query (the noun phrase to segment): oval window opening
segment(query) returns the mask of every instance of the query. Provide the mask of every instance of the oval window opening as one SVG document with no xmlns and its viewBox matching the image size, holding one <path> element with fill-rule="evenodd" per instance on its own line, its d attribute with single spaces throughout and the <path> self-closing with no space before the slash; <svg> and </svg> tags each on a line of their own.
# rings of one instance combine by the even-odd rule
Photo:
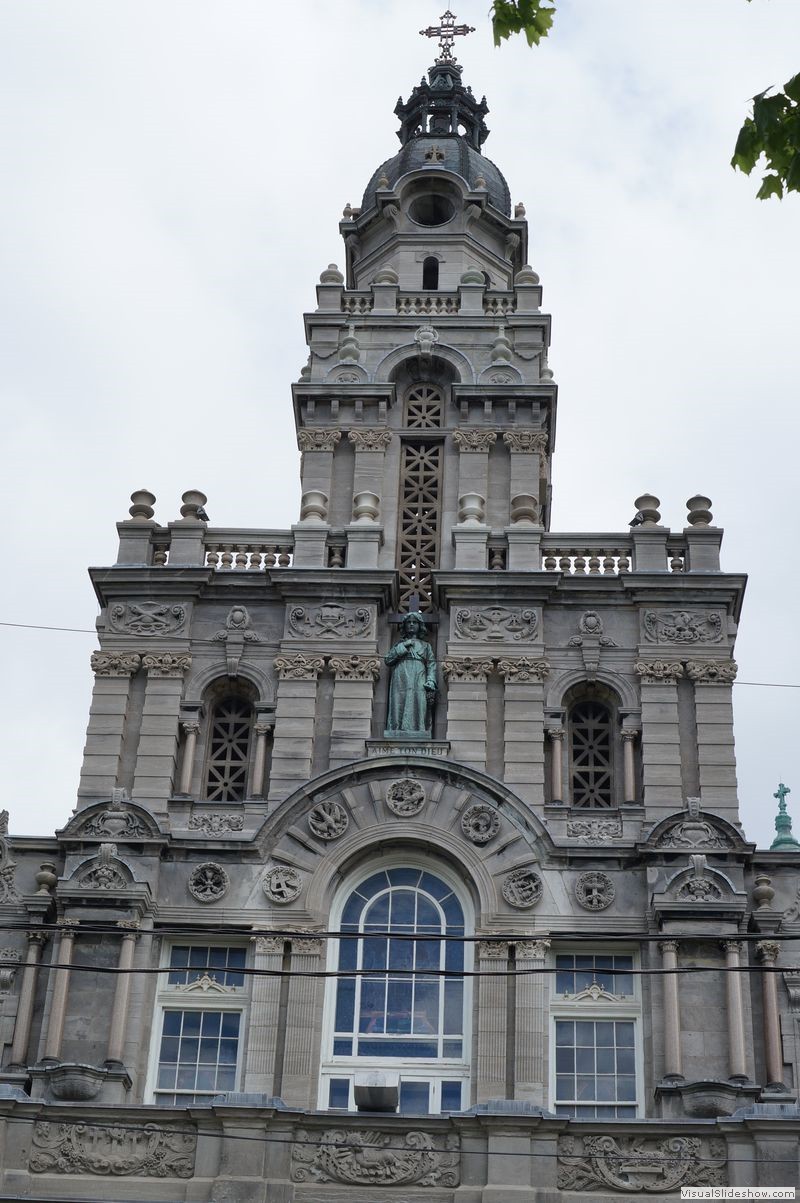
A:
<svg viewBox="0 0 800 1203">
<path fill-rule="evenodd" d="M 455 207 L 452 201 L 447 197 L 435 194 L 431 194 L 416 197 L 409 207 L 409 215 L 415 223 L 426 226 L 439 226 L 451 220 L 455 211 Z"/>
</svg>

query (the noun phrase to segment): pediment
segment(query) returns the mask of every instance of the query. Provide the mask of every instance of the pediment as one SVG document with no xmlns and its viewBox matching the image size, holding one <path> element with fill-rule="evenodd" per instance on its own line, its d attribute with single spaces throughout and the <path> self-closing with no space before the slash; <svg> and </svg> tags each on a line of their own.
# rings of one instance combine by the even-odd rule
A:
<svg viewBox="0 0 800 1203">
<path fill-rule="evenodd" d="M 78 812 L 57 835 L 62 840 L 94 841 L 103 842 L 111 841 L 124 843 L 146 841 L 165 838 L 155 818 L 147 808 L 126 798 L 115 796 L 109 801 L 100 802 Z"/>
<path fill-rule="evenodd" d="M 753 845 L 748 845 L 738 830 L 726 820 L 710 812 L 697 809 L 690 811 L 680 811 L 658 822 L 640 845 L 640 850 L 690 854 L 695 852 L 704 853 L 723 853 L 752 851 Z"/>
</svg>

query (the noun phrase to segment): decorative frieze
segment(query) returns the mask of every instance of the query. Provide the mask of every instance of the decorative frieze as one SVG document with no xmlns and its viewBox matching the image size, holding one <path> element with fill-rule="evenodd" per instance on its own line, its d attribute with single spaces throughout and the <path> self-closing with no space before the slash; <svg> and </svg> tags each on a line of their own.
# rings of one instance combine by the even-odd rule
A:
<svg viewBox="0 0 800 1203">
<path fill-rule="evenodd" d="M 535 638 L 538 625 L 538 616 L 536 610 L 529 608 L 512 608 L 500 606 L 490 606 L 477 608 L 460 608 L 453 613 L 454 635 L 467 640 L 493 642 L 510 642 L 529 641 Z"/>
<path fill-rule="evenodd" d="M 151 678 L 170 678 L 177 679 L 182 678 L 187 670 L 191 667 L 192 661 L 191 655 L 187 653 L 176 653 L 167 652 L 156 654 L 148 654 L 143 657 L 143 666 Z"/>
<path fill-rule="evenodd" d="M 460 822 L 462 833 L 473 843 L 481 846 L 486 844 L 495 837 L 500 828 L 500 819 L 495 809 L 484 803 L 478 803 L 468 807 L 462 814 Z"/>
<path fill-rule="evenodd" d="M 338 839 L 344 834 L 349 825 L 349 817 L 346 808 L 334 800 L 326 800 L 319 803 L 309 812 L 307 821 L 312 834 L 326 841 Z"/>
<path fill-rule="evenodd" d="M 505 681 L 511 683 L 544 682 L 550 671 L 550 663 L 542 658 L 536 660 L 526 657 L 521 657 L 515 659 L 507 658 L 501 659 L 498 663 L 498 672 Z"/>
<path fill-rule="evenodd" d="M 460 452 L 472 452 L 487 453 L 497 441 L 497 431 L 475 428 L 469 429 L 457 429 L 453 431 L 453 438 Z"/>
<path fill-rule="evenodd" d="M 241 814 L 211 813 L 196 813 L 190 817 L 188 825 L 189 829 L 199 831 L 203 834 L 209 836 L 222 835 L 243 830 L 244 819 Z"/>
<path fill-rule="evenodd" d="M 91 1174 L 106 1177 L 122 1177 L 191 1178 L 194 1173 L 197 1138 L 184 1121 L 176 1131 L 150 1122 L 129 1127 L 122 1124 L 97 1126 L 84 1123 L 37 1121 L 33 1129 L 29 1168 L 32 1173 Z"/>
<path fill-rule="evenodd" d="M 297 434 L 298 448 L 301 452 L 317 451 L 326 452 L 333 452 L 341 440 L 342 431 L 334 429 L 328 430 L 318 429 L 301 429 Z"/>
<path fill-rule="evenodd" d="M 93 652 L 91 656 L 91 667 L 96 676 L 103 677 L 129 677 L 139 670 L 141 663 L 141 655 L 134 653 Z"/>
<path fill-rule="evenodd" d="M 582 908 L 591 911 L 598 911 L 606 909 L 613 903 L 615 896 L 615 889 L 613 881 L 607 874 L 600 872 L 587 872 L 579 876 L 575 885 L 575 896 L 578 903 Z"/>
<path fill-rule="evenodd" d="M 622 838 L 623 830 L 621 821 L 615 820 L 583 819 L 579 820 L 568 820 L 566 827 L 567 838 L 580 839 L 584 844 L 596 846 L 609 843 Z M 563 739 L 563 729 L 560 735 Z"/>
<path fill-rule="evenodd" d="M 682 663 L 678 661 L 653 660 L 651 661 L 639 661 L 635 663 L 634 670 L 641 678 L 642 684 L 674 684 L 685 675 Z"/>
<path fill-rule="evenodd" d="M 187 613 L 183 605 L 155 602 L 141 601 L 114 603 L 108 610 L 109 624 L 112 631 L 121 634 L 130 634 L 138 637 L 153 636 L 167 636 L 182 630 L 185 625 Z"/>
<path fill-rule="evenodd" d="M 543 890 L 543 882 L 538 873 L 532 868 L 523 868 L 514 871 L 506 876 L 502 885 L 502 896 L 509 905 L 519 909 L 527 909 L 533 906 L 540 900 Z"/>
<path fill-rule="evenodd" d="M 557 1183 L 559 1190 L 580 1191 L 617 1191 L 629 1194 L 655 1193 L 662 1194 L 690 1186 L 718 1186 L 728 1181 L 725 1145 L 722 1140 L 680 1135 L 664 1137 L 604 1135 L 563 1136 L 559 1139 L 557 1154 L 558 1176 Z"/>
<path fill-rule="evenodd" d="M 374 615 L 371 607 L 346 605 L 334 602 L 327 602 L 314 606 L 295 606 L 290 609 L 287 616 L 287 635 L 303 638 L 329 638 L 338 639 L 365 638 L 371 636 L 373 629 Z"/>
<path fill-rule="evenodd" d="M 352 655 L 348 657 L 331 657 L 329 663 L 336 681 L 376 681 L 380 674 L 380 659 L 375 657 Z"/>
<path fill-rule="evenodd" d="M 356 1130 L 348 1128 L 320 1131 L 300 1129 L 292 1149 L 290 1175 L 293 1182 L 335 1183 L 348 1186 L 385 1187 L 427 1186 L 454 1187 L 459 1186 L 459 1139 L 456 1134 L 432 1135 L 422 1131 L 413 1130 L 403 1133 L 381 1132 L 376 1129 Z"/>
<path fill-rule="evenodd" d="M 492 661 L 488 659 L 480 659 L 468 656 L 461 658 L 450 657 L 442 660 L 442 670 L 446 680 L 450 682 L 469 682 L 473 683 L 484 681 L 492 670 Z"/>
<path fill-rule="evenodd" d="M 699 661 L 690 659 L 686 666 L 688 676 L 694 683 L 711 684 L 730 684 L 736 679 L 738 667 L 735 661 L 719 660 Z"/>
<path fill-rule="evenodd" d="M 274 662 L 274 666 L 281 680 L 316 680 L 324 667 L 324 658 L 319 656 L 307 656 L 302 653 L 277 656 Z"/>
<path fill-rule="evenodd" d="M 279 905 L 289 904 L 299 896 L 303 887 L 303 879 L 297 870 L 290 866 L 276 866 L 267 872 L 262 880 L 262 889 L 269 900 Z"/>
<path fill-rule="evenodd" d="M 348 431 L 348 439 L 357 452 L 385 452 L 391 444 L 392 432 L 387 429 L 360 429 Z"/>
<path fill-rule="evenodd" d="M 389 809 L 399 817 L 412 817 L 421 811 L 426 801 L 425 791 L 421 783 L 412 778 L 403 778 L 392 783 L 388 788 L 386 796 L 386 803 Z"/>
<path fill-rule="evenodd" d="M 220 901 L 228 891 L 230 884 L 230 879 L 226 871 L 219 864 L 208 862 L 200 865 L 193 869 L 187 881 L 187 887 L 191 895 L 200 903 L 209 904 Z"/>
<path fill-rule="evenodd" d="M 723 614 L 718 611 L 699 611 L 677 610 L 665 611 L 645 610 L 642 621 L 646 640 L 656 643 L 719 643 L 723 636 Z"/>
</svg>

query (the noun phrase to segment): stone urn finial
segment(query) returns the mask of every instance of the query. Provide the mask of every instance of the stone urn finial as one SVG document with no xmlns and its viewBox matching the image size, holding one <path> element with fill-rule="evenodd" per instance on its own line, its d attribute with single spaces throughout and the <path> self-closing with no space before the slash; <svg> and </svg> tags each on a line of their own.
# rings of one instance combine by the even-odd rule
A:
<svg viewBox="0 0 800 1203">
<path fill-rule="evenodd" d="M 132 521 L 151 521 L 154 516 L 154 504 L 156 500 L 156 495 L 145 489 L 141 489 L 133 492 L 130 499 L 132 503 L 128 510 Z"/>
<path fill-rule="evenodd" d="M 58 880 L 55 863 L 49 862 L 45 862 L 40 866 L 40 870 L 35 874 L 35 878 L 38 888 L 37 893 L 41 895 L 47 895 L 51 893 L 56 885 Z"/>
<path fill-rule="evenodd" d="M 695 495 L 687 500 L 686 504 L 688 513 L 687 516 L 687 521 L 690 526 L 697 526 L 702 527 L 709 526 L 713 520 L 713 515 L 710 508 L 712 503 L 709 498 L 701 495 Z"/>
<path fill-rule="evenodd" d="M 208 499 L 204 493 L 198 490 L 188 490 L 182 494 L 182 504 L 180 508 L 181 517 L 185 520 L 202 522 L 207 521 L 207 517 L 204 507 Z"/>
<path fill-rule="evenodd" d="M 659 525 L 661 519 L 661 515 L 659 511 L 660 500 L 653 495 L 644 494 L 637 498 L 634 503 L 637 512 L 637 516 L 641 516 L 640 525 L 647 527 Z"/>
</svg>

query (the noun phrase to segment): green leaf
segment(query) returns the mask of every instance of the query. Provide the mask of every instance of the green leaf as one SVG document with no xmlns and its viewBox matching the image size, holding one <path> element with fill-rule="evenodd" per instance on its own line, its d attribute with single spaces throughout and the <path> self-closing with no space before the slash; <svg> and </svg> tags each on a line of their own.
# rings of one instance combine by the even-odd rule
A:
<svg viewBox="0 0 800 1203">
<path fill-rule="evenodd" d="M 543 37 L 547 36 L 552 26 L 555 10 L 554 0 L 494 0 L 491 11 L 494 41 L 497 47 L 502 41 L 518 33 L 524 33 L 529 46 L 538 45 Z"/>
<path fill-rule="evenodd" d="M 775 175 L 766 175 L 763 180 L 761 186 L 756 194 L 758 199 L 766 199 L 776 194 L 780 199 L 783 194 L 783 185 L 779 176 Z"/>
<path fill-rule="evenodd" d="M 798 73 L 787 82 L 784 86 L 784 91 L 790 100 L 800 103 L 800 73 Z"/>
<path fill-rule="evenodd" d="M 800 191 L 800 152 L 796 152 L 793 157 L 785 176 L 785 186 L 787 191 Z"/>
<path fill-rule="evenodd" d="M 744 173 L 749 175 L 763 151 L 763 144 L 760 139 L 754 121 L 748 117 L 739 132 L 731 163 L 734 168 L 738 168 Z"/>
</svg>

